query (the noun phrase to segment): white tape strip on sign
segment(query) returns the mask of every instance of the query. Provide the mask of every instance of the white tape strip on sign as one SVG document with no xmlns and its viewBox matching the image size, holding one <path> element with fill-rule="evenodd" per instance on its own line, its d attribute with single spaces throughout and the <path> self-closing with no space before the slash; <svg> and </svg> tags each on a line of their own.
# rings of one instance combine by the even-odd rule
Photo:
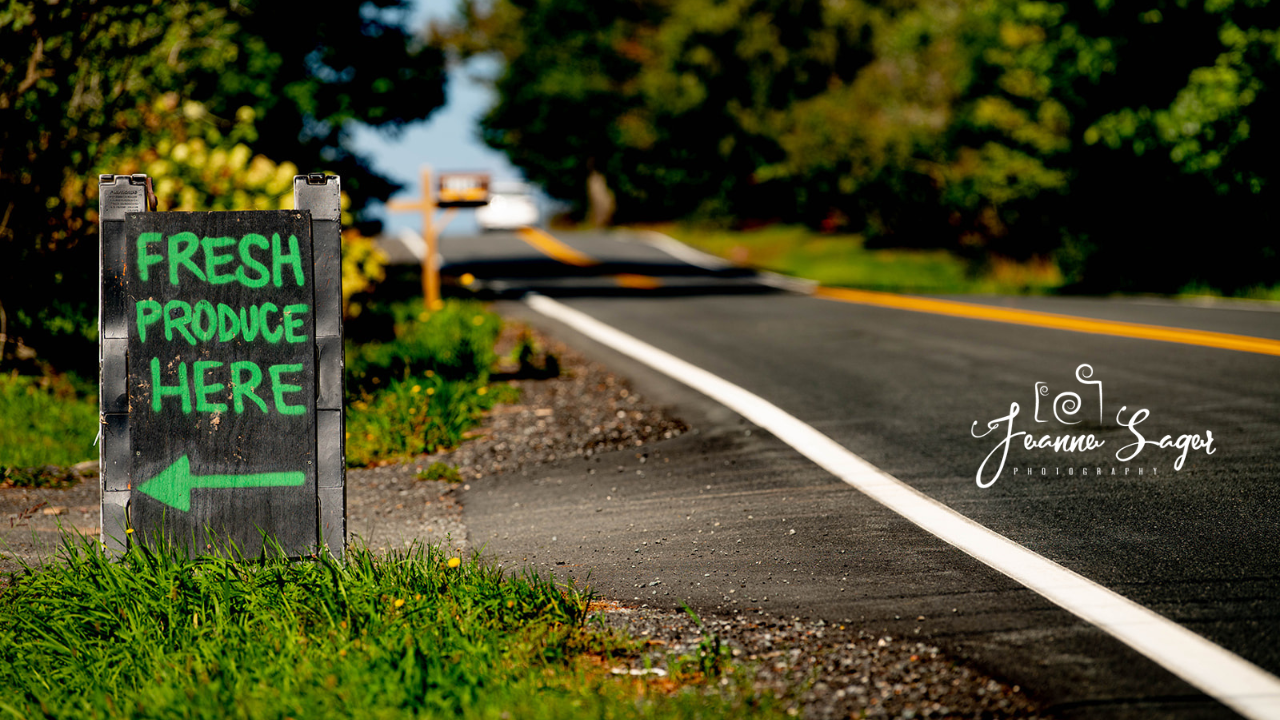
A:
<svg viewBox="0 0 1280 720">
<path fill-rule="evenodd" d="M 769 432 L 848 484 L 936 536 L 1036 592 L 1075 615 L 1095 625 L 1201 691 L 1248 718 L 1280 720 L 1280 678 L 1179 625 L 969 519 L 871 465 L 830 438 L 767 401 L 730 382 L 547 297 L 534 294 L 525 299 L 530 308 L 560 322 L 709 396 Z"/>
</svg>

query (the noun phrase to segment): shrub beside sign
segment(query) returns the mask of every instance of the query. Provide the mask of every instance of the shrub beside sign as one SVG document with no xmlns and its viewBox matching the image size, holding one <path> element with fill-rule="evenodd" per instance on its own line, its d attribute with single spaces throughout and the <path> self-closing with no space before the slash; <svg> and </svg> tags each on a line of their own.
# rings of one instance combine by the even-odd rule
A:
<svg viewBox="0 0 1280 720">
<path fill-rule="evenodd" d="M 338 555 L 345 535 L 341 406 L 340 237 L 337 213 L 337 178 L 299 176 L 297 210 L 236 212 L 122 212 L 122 221 L 103 219 L 103 391 L 104 405 L 103 492 L 103 540 L 120 550 L 129 542 L 148 542 L 159 533 L 199 553 L 232 541 L 243 552 L 257 554 L 267 536 L 291 556 L 307 555 L 325 543 Z M 136 187 L 136 178 L 103 177 L 103 189 L 108 189 Z M 123 364 L 123 393 L 110 398 L 108 391 Z M 123 301 L 110 313 L 113 292 L 123 292 Z"/>
</svg>

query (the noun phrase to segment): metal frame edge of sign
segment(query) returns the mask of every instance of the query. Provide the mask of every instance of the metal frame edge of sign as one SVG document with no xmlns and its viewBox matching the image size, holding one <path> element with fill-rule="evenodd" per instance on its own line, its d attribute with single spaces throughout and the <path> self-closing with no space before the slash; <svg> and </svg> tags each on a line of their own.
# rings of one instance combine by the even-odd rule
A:
<svg viewBox="0 0 1280 720">
<path fill-rule="evenodd" d="M 128 510 L 130 494 L 130 458 L 126 352 L 127 342 L 125 279 L 123 272 L 125 247 L 124 222 L 126 213 L 148 210 L 146 175 L 100 175 L 99 180 L 99 298 L 100 425 L 99 433 L 101 509 L 100 540 L 109 554 L 119 557 L 128 547 Z"/>
<path fill-rule="evenodd" d="M 128 341 L 124 263 L 126 255 L 125 214 L 156 209 L 148 176 L 140 175 L 99 175 L 99 268 L 100 470 L 99 477 L 101 497 L 100 540 L 109 555 L 120 558 L 129 548 L 131 477 L 127 353 Z M 310 212 L 313 244 L 312 255 L 315 287 L 316 433 L 317 552 L 323 550 L 341 561 L 346 546 L 345 439 L 343 411 L 344 362 L 341 293 L 341 218 L 339 177 L 314 174 L 294 177 L 294 207 Z"/>
<path fill-rule="evenodd" d="M 318 541 L 336 559 L 342 560 L 346 543 L 345 435 L 343 409 L 344 363 L 342 302 L 340 177 L 317 174 L 294 176 L 294 204 L 296 209 L 311 211 L 316 298 L 316 331 L 315 336 L 318 380 L 316 408 L 317 488 Z"/>
</svg>

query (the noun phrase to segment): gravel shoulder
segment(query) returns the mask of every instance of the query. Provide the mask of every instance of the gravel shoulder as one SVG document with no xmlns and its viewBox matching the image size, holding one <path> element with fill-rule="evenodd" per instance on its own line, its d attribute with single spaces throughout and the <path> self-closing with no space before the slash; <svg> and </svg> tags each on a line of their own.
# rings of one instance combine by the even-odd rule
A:
<svg viewBox="0 0 1280 720">
<path fill-rule="evenodd" d="M 596 612 L 608 625 L 645 640 L 645 652 L 621 670 L 642 672 L 647 668 L 665 669 L 671 656 L 692 655 L 718 642 L 749 675 L 756 690 L 766 690 L 787 703 L 790 714 L 823 719 L 858 717 L 895 718 L 1026 718 L 1047 716 L 1016 686 L 1009 686 L 954 660 L 932 645 L 908 639 L 873 634 L 844 625 L 750 613 L 694 620 L 686 613 L 601 601 Z"/>
<path fill-rule="evenodd" d="M 79 474 L 80 481 L 66 488 L 0 488 L 0 573 L 16 572 L 24 565 L 38 566 L 53 558 L 61 545 L 64 531 L 73 535 L 82 534 L 97 538 L 100 532 L 100 493 L 95 472 Z"/>
<path fill-rule="evenodd" d="M 608 626 L 624 630 L 644 643 L 642 653 L 613 668 L 617 674 L 641 673 L 653 669 L 665 670 L 671 657 L 697 653 L 704 643 L 717 639 L 759 688 L 786 699 L 793 714 L 811 718 L 884 717 L 1046 717 L 1045 711 L 1019 687 L 999 681 L 915 638 L 873 633 L 852 624 L 829 624 L 821 620 L 781 616 L 729 604 L 704 610 L 700 626 L 687 612 L 650 606 L 638 599 L 601 597 L 593 606 L 597 617 Z M 660 453 L 662 445 L 701 431 L 674 416 L 666 405 L 643 396 L 632 383 L 560 342 L 532 331 L 542 348 L 557 357 L 564 372 L 557 379 L 513 381 L 521 388 L 521 401 L 496 411 L 482 429 L 482 437 L 439 457 L 418 459 L 408 467 L 421 467 L 436 459 L 456 465 L 465 479 L 461 521 L 465 521 L 466 491 L 493 483 L 517 482 L 537 485 L 552 482 L 546 469 L 578 458 L 591 467 L 625 449 L 643 459 Z M 469 534 L 470 549 L 484 552 L 485 537 Z M 589 576 L 589 566 L 577 570 Z"/>
<path fill-rule="evenodd" d="M 460 448 L 377 467 L 347 470 L 348 525 L 352 540 L 385 551 L 419 542 L 442 545 L 457 553 L 484 552 L 483 539 L 468 538 L 463 501 L 466 489 L 499 479 L 536 483 L 540 465 L 661 443 L 692 431 L 666 408 L 643 397 L 629 382 L 560 343 L 514 322 L 504 334 L 503 343 L 513 343 L 520 332 L 530 332 L 545 355 L 557 358 L 562 373 L 555 378 L 516 377 L 506 380 L 521 390 L 518 402 L 498 407 Z M 614 673 L 629 675 L 666 669 L 669 659 L 719 643 L 758 688 L 785 699 L 792 714 L 812 718 L 877 717 L 1043 717 L 1042 709 L 1020 689 L 985 675 L 926 643 L 818 620 L 776 616 L 757 610 L 713 610 L 698 622 L 686 612 L 600 597 L 592 606 L 600 623 L 626 631 L 643 642 L 639 654 L 615 662 Z M 19 561 L 37 565 L 55 555 L 61 528 L 96 536 L 98 529 L 98 487 L 94 478 L 65 489 L 0 489 L 0 572 L 17 570 Z M 456 468 L 463 481 L 459 483 L 415 479 L 419 472 L 438 460 Z"/>
<path fill-rule="evenodd" d="M 499 342 L 498 351 L 504 355 L 524 332 L 531 333 L 539 350 L 536 366 L 544 367 L 547 357 L 554 357 L 562 370 L 558 378 L 521 378 L 518 367 L 504 368 L 512 377 L 506 381 L 520 390 L 519 401 L 496 407 L 479 427 L 468 434 L 470 439 L 458 448 L 373 468 L 349 469 L 347 473 L 348 528 L 352 539 L 379 550 L 407 546 L 416 541 L 445 544 L 458 551 L 469 548 L 458 491 L 468 489 L 471 483 L 506 473 L 521 474 L 538 465 L 673 438 L 685 433 L 687 427 L 664 411 L 642 400 L 626 382 L 597 364 L 589 363 L 565 347 L 518 324 L 509 323 Z M 456 468 L 462 483 L 420 480 L 415 476 L 436 461 Z"/>
</svg>

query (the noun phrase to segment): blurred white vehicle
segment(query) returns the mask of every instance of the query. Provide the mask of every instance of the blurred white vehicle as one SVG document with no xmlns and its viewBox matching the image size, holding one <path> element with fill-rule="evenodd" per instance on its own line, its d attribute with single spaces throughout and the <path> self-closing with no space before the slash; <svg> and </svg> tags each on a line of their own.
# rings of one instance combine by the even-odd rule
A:
<svg viewBox="0 0 1280 720">
<path fill-rule="evenodd" d="M 489 203 L 475 209 L 475 220 L 481 231 L 514 229 L 537 224 L 540 219 L 540 213 L 533 189 L 530 185 L 520 182 L 511 182 L 497 181 L 491 184 Z"/>
</svg>

